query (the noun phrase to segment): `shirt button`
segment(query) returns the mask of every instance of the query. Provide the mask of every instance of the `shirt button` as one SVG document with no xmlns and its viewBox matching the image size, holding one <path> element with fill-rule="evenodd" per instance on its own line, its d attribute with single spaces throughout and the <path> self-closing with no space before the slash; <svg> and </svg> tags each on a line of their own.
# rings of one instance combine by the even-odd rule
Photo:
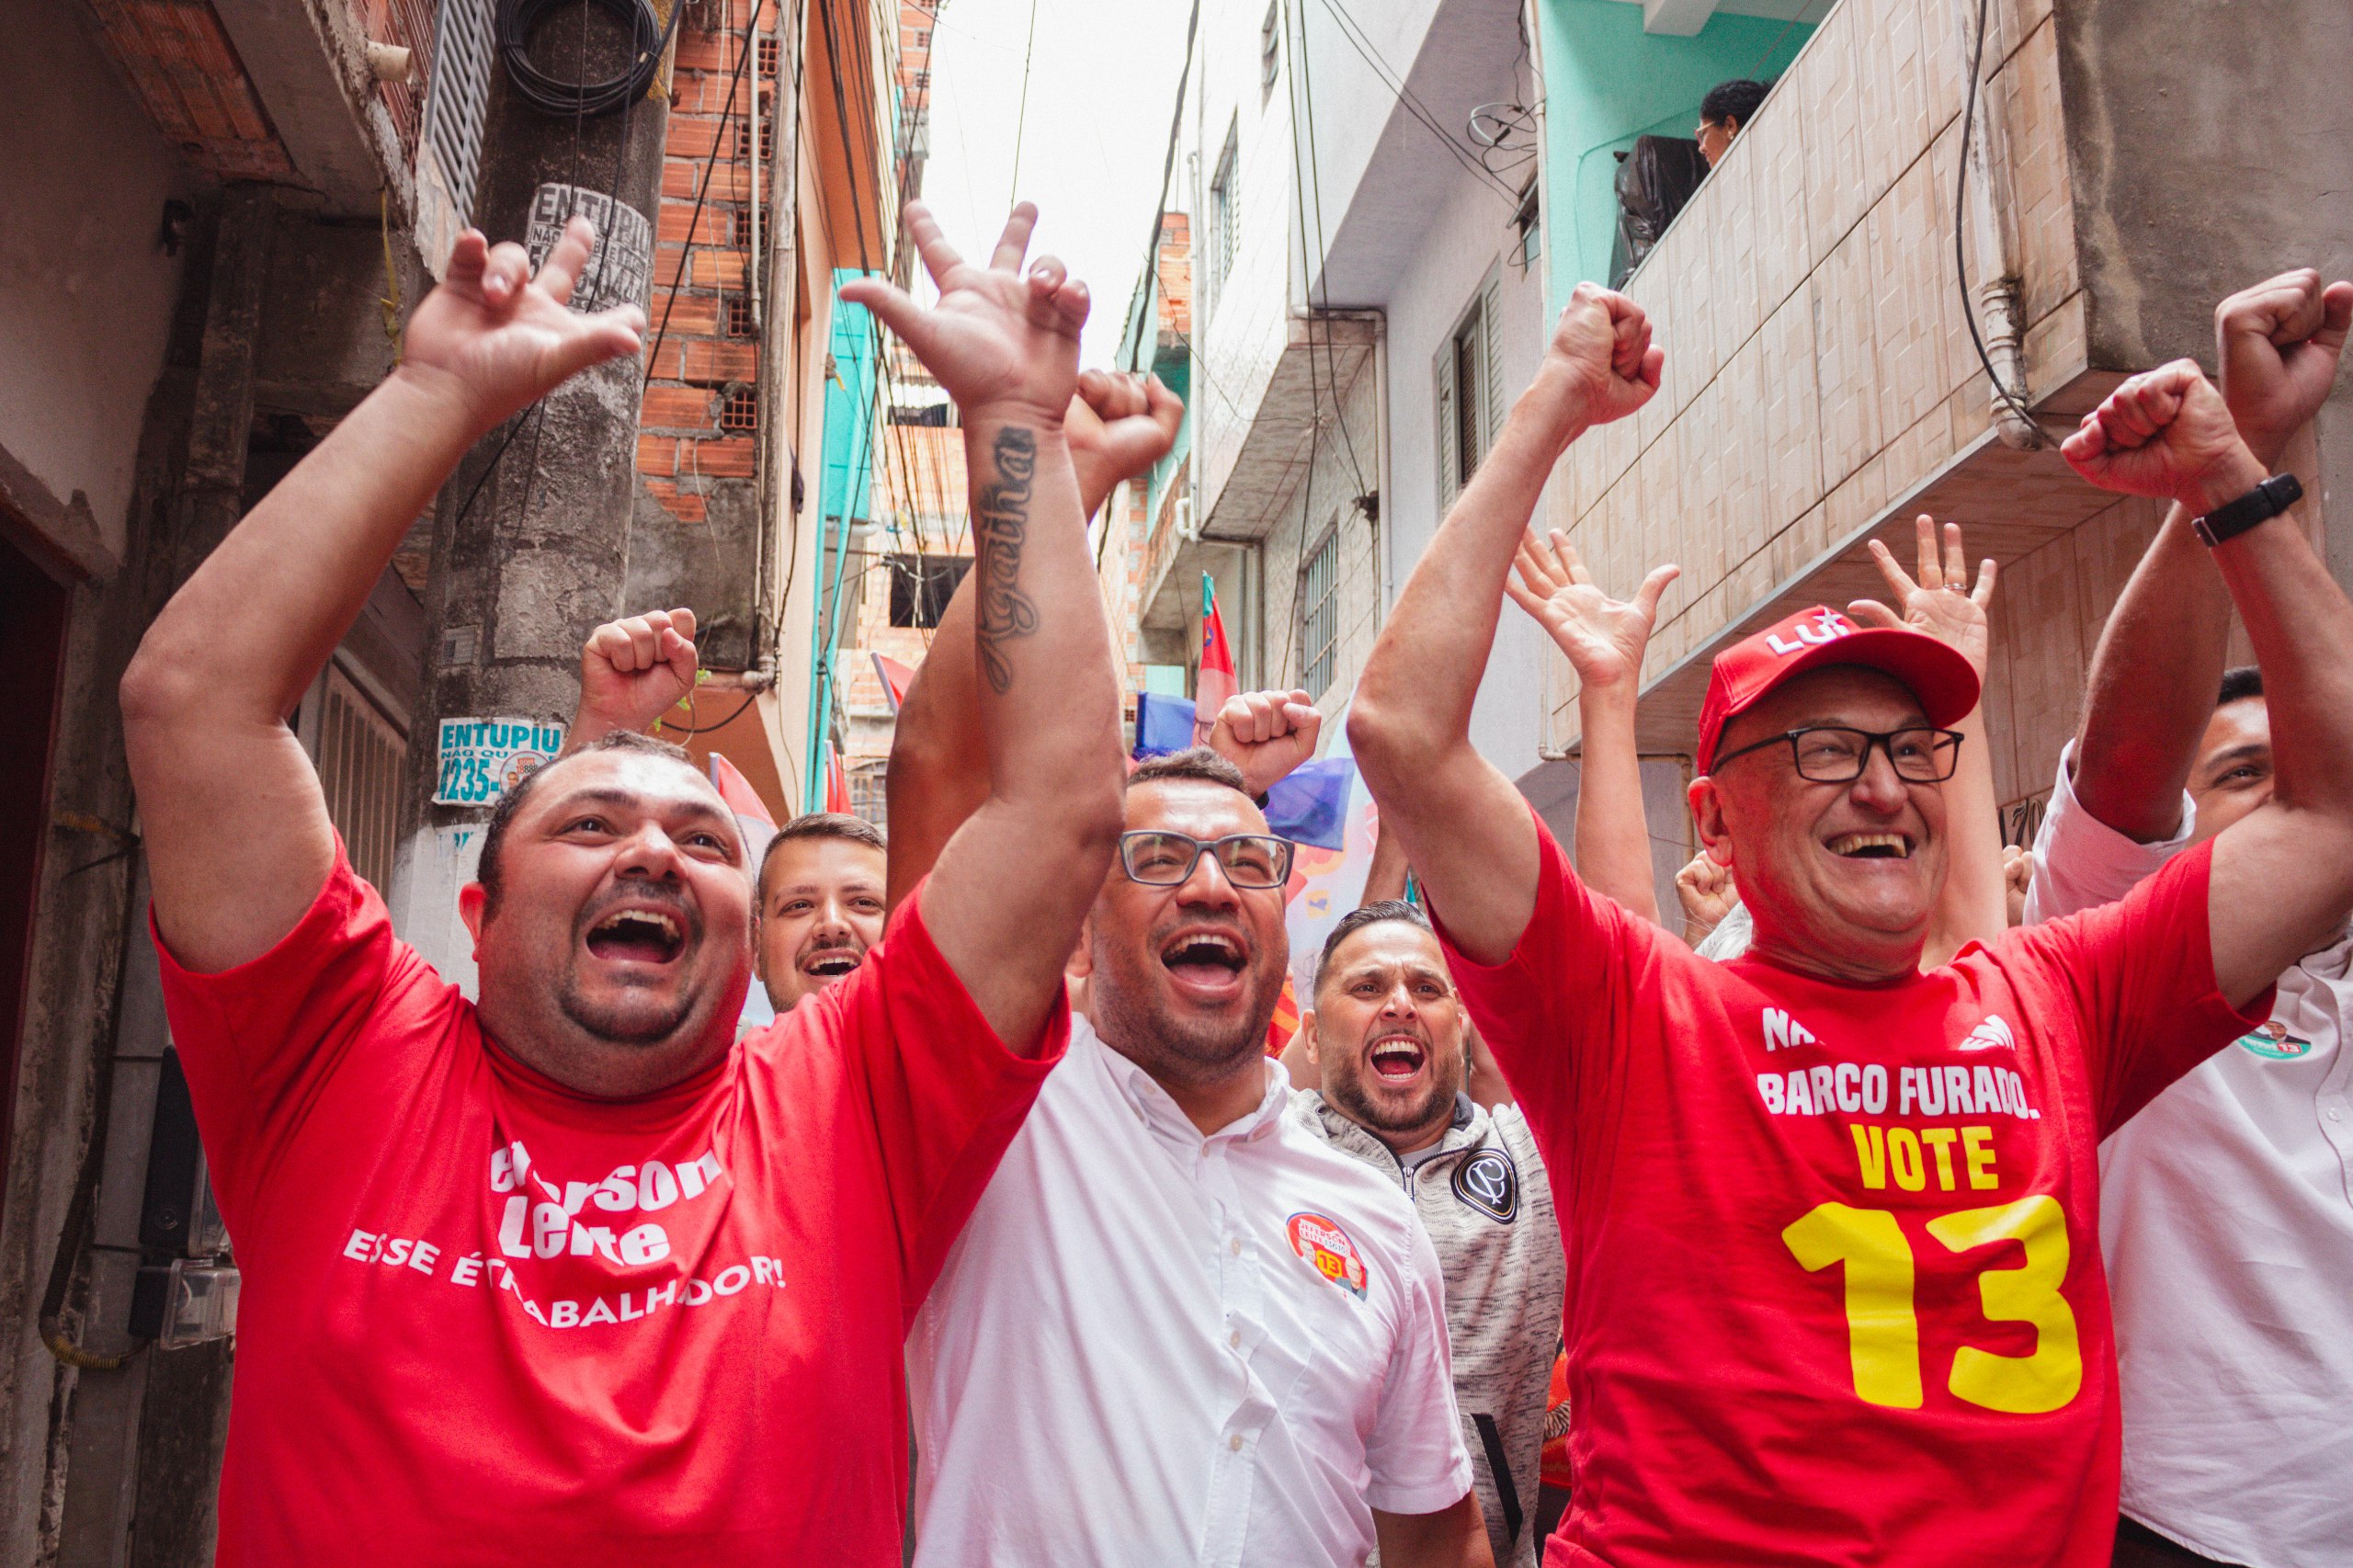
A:
<svg viewBox="0 0 2353 1568">
<path fill-rule="evenodd" d="M 2330 1120 L 2340 1122 L 2344 1119 L 2342 1110 L 2333 1108 L 2327 1113 Z"/>
<path fill-rule="evenodd" d="M 1229 1437 L 1229 1449 L 1237 1452 L 1244 1447 L 1244 1437 L 1237 1433 Z"/>
<path fill-rule="evenodd" d="M 1243 1336 L 1240 1331 L 1236 1329 L 1229 1334 L 1229 1344 L 1231 1347 L 1238 1349 L 1242 1344 Z"/>
<path fill-rule="evenodd" d="M 1238 1236 L 1230 1241 L 1230 1251 L 1232 1255 L 1239 1256 L 1243 1250 L 1243 1243 Z"/>
</svg>

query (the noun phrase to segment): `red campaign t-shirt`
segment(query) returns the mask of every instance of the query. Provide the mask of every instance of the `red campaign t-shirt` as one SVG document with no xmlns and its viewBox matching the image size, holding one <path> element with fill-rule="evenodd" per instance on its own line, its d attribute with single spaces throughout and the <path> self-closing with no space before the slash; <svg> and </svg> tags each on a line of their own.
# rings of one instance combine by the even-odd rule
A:
<svg viewBox="0 0 2353 1568">
<path fill-rule="evenodd" d="M 1511 958 L 1487 969 L 1449 949 L 1454 974 L 1553 1172 L 1570 1270 L 1566 1319 L 1572 1508 L 1548 1551 L 1550 1567 L 1666 1563 L 2105 1565 L 2117 1517 L 2120 1413 L 2097 1211 L 2097 1142 L 2181 1074 L 2267 1016 L 2264 999 L 2237 1014 L 2216 992 L 2207 931 L 2208 850 L 2185 853 L 2121 903 L 1972 945 L 1947 967 L 1881 987 L 1838 986 L 1751 959 L 1720 965 L 1582 886 L 1540 822 L 1541 867 L 1535 915 Z"/>
<path fill-rule="evenodd" d="M 899 1563 L 907 1446 L 902 1338 L 944 1256 L 1068 1037 L 1059 1002 L 1040 1059 L 1017 1058 L 997 1040 L 908 903 L 862 966 L 688 1082 L 642 1100 L 600 1102 L 572 1094 L 486 1042 L 473 1006 L 392 933 L 383 903 L 339 854 L 333 873 L 297 928 L 263 958 L 215 975 L 182 970 L 159 942 L 168 1014 L 244 1284 L 219 1528 L 223 1565 L 302 1563 Z"/>
</svg>

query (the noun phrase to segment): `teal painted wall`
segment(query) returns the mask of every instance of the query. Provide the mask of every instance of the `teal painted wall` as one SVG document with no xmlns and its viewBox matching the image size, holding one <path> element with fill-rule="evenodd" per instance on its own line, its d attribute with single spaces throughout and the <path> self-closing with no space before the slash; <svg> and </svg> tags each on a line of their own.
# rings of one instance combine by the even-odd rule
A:
<svg viewBox="0 0 2353 1568">
<path fill-rule="evenodd" d="M 864 518 L 870 493 L 875 426 L 881 414 L 875 404 L 875 334 L 867 309 L 836 300 L 834 303 L 830 344 L 835 374 L 825 383 L 823 480 L 821 486 L 821 517 Z M 865 274 L 856 269 L 837 269 L 833 277 L 836 294 L 842 283 Z"/>
<path fill-rule="evenodd" d="M 1549 297 L 1556 308 L 1579 280 L 1606 280 L 1617 211 L 1613 183 L 1618 165 L 1611 153 L 1644 133 L 1690 136 L 1703 94 L 1720 81 L 1740 77 L 1771 80 L 1785 71 L 1813 29 L 1811 24 L 1718 13 L 1691 39 L 1645 34 L 1641 6 L 1620 0 L 1539 0 L 1546 81 L 1547 180 L 1543 204 Z"/>
</svg>

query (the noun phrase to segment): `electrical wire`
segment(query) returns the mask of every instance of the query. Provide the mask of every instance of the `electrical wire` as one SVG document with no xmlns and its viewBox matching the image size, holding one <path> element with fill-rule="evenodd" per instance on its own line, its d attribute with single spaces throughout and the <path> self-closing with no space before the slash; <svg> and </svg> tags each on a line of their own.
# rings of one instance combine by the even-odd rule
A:
<svg viewBox="0 0 2353 1568">
<path fill-rule="evenodd" d="M 1031 5 L 1023 69 L 1022 86 L 1017 118 L 1017 135 L 1012 167 L 1012 193 L 1008 199 L 1008 206 L 1018 200 L 1018 178 L 1023 141 L 1026 131 L 1026 102 L 1029 88 L 1039 0 L 1031 0 Z"/>
<path fill-rule="evenodd" d="M 651 87 L 685 8 L 682 0 L 675 0 L 666 24 L 654 15 L 647 0 L 501 0 L 494 23 L 494 36 L 504 66 L 518 95 L 535 108 L 551 117 L 600 118 L 624 109 Z M 628 67 L 620 74 L 599 81 L 566 81 L 543 71 L 529 58 L 530 35 L 543 17 L 556 6 L 566 3 L 585 7 L 594 6 L 631 29 L 634 51 Z"/>
<path fill-rule="evenodd" d="M 1321 1 L 1338 24 L 1345 39 L 1402 105 L 1435 136 L 1467 171 L 1480 176 L 1517 210 L 1519 195 L 1481 165 L 1477 156 L 1456 141 L 1423 102 L 1361 34 L 1353 17 L 1335 0 Z"/>
<path fill-rule="evenodd" d="M 1964 99 L 1955 201 L 1954 255 L 1961 310 L 1976 355 L 1998 398 L 2033 428 L 2040 429 L 2034 415 L 2012 391 L 1993 366 L 1971 302 L 1964 244 L 1967 213 L 1965 195 L 1971 144 L 1987 27 L 1989 0 L 1978 0 L 1975 35 Z"/>
</svg>

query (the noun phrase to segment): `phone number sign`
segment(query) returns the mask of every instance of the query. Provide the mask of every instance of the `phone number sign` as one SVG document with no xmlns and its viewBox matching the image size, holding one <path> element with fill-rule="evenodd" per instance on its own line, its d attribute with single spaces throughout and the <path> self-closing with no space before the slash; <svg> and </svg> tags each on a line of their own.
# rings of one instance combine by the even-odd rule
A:
<svg viewBox="0 0 2353 1568">
<path fill-rule="evenodd" d="M 525 719 L 455 718 L 439 722 L 437 785 L 432 800 L 436 804 L 493 805 L 507 789 L 555 757 L 563 746 L 564 726 Z"/>
</svg>

